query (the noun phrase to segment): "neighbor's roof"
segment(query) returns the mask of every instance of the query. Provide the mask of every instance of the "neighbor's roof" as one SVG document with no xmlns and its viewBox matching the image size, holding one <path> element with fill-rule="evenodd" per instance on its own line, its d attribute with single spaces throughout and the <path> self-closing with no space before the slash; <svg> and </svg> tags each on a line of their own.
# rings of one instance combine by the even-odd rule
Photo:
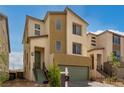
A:
<svg viewBox="0 0 124 93">
<path fill-rule="evenodd" d="M 87 51 L 88 52 L 94 51 L 97 50 L 103 50 L 105 48 L 103 47 L 99 48 L 94 48 Z"/>
<path fill-rule="evenodd" d="M 105 33 L 110 33 L 118 35 L 124 37 L 124 32 L 117 31 L 113 30 L 104 30 L 106 31 L 97 32 L 99 33 L 95 32 L 89 32 L 86 34 L 92 34 L 97 36 L 101 35 Z"/>
<path fill-rule="evenodd" d="M 6 22 L 7 34 L 8 38 L 8 42 L 9 52 L 11 52 L 10 45 L 9 32 L 8 21 L 8 17 L 2 13 L 0 13 L 0 16 L 4 18 L 5 18 Z"/>
</svg>

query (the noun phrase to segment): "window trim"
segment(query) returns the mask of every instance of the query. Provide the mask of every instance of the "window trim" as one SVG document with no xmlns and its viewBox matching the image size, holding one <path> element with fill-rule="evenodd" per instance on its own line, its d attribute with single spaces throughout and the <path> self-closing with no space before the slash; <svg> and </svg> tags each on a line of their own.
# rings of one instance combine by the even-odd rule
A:
<svg viewBox="0 0 124 93">
<path fill-rule="evenodd" d="M 62 48 L 62 45 L 61 40 L 56 40 L 55 44 L 55 48 L 56 52 L 61 52 Z M 58 51 L 57 46 L 57 42 L 60 42 L 60 49 Z"/>
<path fill-rule="evenodd" d="M 94 36 L 92 36 L 92 39 L 95 40 L 97 38 Z"/>
<path fill-rule="evenodd" d="M 96 40 L 91 40 L 92 43 L 96 43 Z"/>
<path fill-rule="evenodd" d="M 40 24 L 36 24 L 34 25 L 34 29 L 35 33 L 34 31 L 35 35 L 40 35 L 41 28 Z M 36 28 L 36 25 L 39 25 L 39 29 Z M 39 34 L 36 34 L 37 33 Z"/>
<path fill-rule="evenodd" d="M 113 34 L 113 44 L 118 45 L 120 45 L 121 41 L 121 40 L 120 36 L 116 35 Z M 114 40 L 118 38 L 120 40 L 117 42 L 118 41 Z M 115 38 L 116 36 L 117 38 Z"/>
<path fill-rule="evenodd" d="M 92 46 L 96 46 L 96 44 L 95 43 L 91 43 Z"/>
<path fill-rule="evenodd" d="M 72 25 L 72 34 L 75 35 L 82 36 L 82 25 L 81 25 L 77 23 L 73 22 Z M 78 34 L 75 30 L 74 32 L 74 26 L 75 24 L 75 28 L 76 26 L 80 27 L 80 34 Z M 76 31 L 76 27 L 75 29 Z"/>
<path fill-rule="evenodd" d="M 82 44 L 80 43 L 73 42 L 72 45 L 72 54 L 82 55 Z M 73 45 L 74 47 L 74 43 L 76 45 L 80 45 L 80 52 L 79 54 L 77 50 L 74 51 L 73 47 L 74 49 Z"/>
<path fill-rule="evenodd" d="M 35 22 L 35 30 L 40 31 L 41 29 L 41 28 L 40 24 L 36 24 Z M 36 25 L 39 26 L 39 29 L 36 28 Z"/>
<path fill-rule="evenodd" d="M 62 27 L 62 22 L 60 18 L 57 18 L 55 21 L 55 27 L 56 31 L 59 31 L 57 32 L 61 31 Z M 60 26 L 59 30 L 57 26 L 58 26 L 57 22 L 58 24 L 59 22 L 59 28 Z"/>
</svg>

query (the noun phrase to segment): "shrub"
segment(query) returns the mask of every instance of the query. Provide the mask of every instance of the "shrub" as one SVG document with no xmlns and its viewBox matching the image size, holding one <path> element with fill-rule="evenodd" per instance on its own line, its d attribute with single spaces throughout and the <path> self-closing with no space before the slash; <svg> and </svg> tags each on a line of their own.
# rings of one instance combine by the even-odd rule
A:
<svg viewBox="0 0 124 93">
<path fill-rule="evenodd" d="M 117 69 L 120 65 L 120 61 L 116 56 L 114 53 L 111 53 L 110 57 L 109 57 L 111 61 L 110 62 L 111 66 L 112 64 L 112 76 L 113 80 L 116 80 L 117 78 Z"/>
<path fill-rule="evenodd" d="M 7 80 L 8 80 L 9 76 L 7 73 L 1 73 L 0 76 L 0 85 Z"/>
<path fill-rule="evenodd" d="M 55 65 L 51 65 L 48 70 L 48 77 L 49 83 L 51 87 L 60 87 L 61 85 L 61 78 L 60 80 L 61 76 L 59 67 Z"/>
</svg>

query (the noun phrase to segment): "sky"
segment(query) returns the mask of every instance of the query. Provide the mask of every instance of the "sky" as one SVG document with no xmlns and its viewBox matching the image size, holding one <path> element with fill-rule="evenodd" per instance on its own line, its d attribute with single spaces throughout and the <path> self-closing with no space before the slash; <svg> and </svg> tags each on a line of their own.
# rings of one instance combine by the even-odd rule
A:
<svg viewBox="0 0 124 93">
<path fill-rule="evenodd" d="M 24 29 L 24 27 L 26 15 L 28 15 L 41 19 L 43 19 L 47 11 L 63 11 L 66 6 L 43 6 L 45 5 L 39 6 L 35 6 L 37 5 L 32 6 L 26 5 L 28 6 L 2 6 L 1 4 L 0 8 L 0 12 L 8 16 L 9 25 L 10 43 L 11 48 L 10 59 L 10 69 L 15 69 L 22 68 L 23 66 L 22 58 L 23 56 L 23 50 L 22 41 Z M 88 30 L 88 31 L 93 32 L 99 32 L 103 31 L 107 29 L 112 29 L 110 30 L 124 32 L 124 6 L 102 6 L 104 5 L 98 6 L 93 5 L 91 6 L 86 6 L 82 5 L 80 6 L 67 6 L 70 8 L 77 14 L 82 18 L 88 22 L 89 23 Z"/>
</svg>

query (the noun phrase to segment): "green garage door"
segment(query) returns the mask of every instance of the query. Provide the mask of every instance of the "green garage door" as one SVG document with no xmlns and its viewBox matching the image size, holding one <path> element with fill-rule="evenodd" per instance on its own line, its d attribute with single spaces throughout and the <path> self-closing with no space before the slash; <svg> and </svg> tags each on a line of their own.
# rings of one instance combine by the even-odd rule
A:
<svg viewBox="0 0 124 93">
<path fill-rule="evenodd" d="M 89 72 L 89 71 L 88 67 L 84 67 L 72 66 L 60 66 L 60 68 L 63 72 L 64 70 L 64 68 L 67 67 L 69 71 L 70 81 L 81 81 L 88 80 Z"/>
</svg>

